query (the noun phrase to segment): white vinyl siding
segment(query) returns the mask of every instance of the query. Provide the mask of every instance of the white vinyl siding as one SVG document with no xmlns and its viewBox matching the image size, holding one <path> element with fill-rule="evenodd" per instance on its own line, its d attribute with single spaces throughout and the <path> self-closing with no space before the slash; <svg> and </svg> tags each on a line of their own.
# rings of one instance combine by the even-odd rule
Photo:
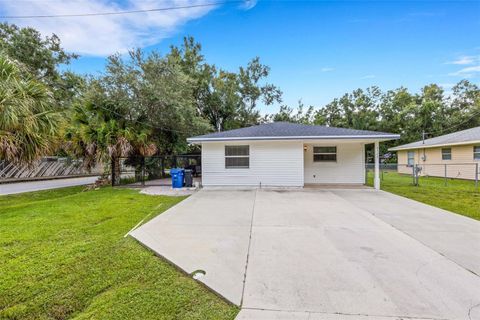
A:
<svg viewBox="0 0 480 320">
<path fill-rule="evenodd" d="M 336 145 L 336 161 L 320 162 L 315 162 L 313 155 L 314 147 L 318 147 L 318 144 L 306 144 L 306 147 L 304 159 L 305 173 L 304 178 L 305 184 L 363 184 L 365 180 L 364 153 L 364 145 L 361 143 L 341 143 Z M 325 144 L 325 147 L 331 147 L 331 144 Z"/>
<path fill-rule="evenodd" d="M 299 187 L 303 186 L 303 143 L 300 141 L 241 141 L 237 142 L 208 142 L 202 143 L 202 186 L 260 186 L 286 186 Z M 233 145 L 244 146 L 249 145 L 249 168 L 225 168 L 225 146 L 231 146 Z"/>
</svg>

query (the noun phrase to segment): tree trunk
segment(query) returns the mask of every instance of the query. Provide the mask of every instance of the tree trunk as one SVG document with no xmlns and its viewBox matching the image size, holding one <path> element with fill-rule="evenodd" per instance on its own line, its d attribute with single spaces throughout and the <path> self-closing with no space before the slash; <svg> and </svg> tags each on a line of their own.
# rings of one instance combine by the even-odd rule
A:
<svg viewBox="0 0 480 320">
<path fill-rule="evenodd" d="M 112 169 L 111 167 L 112 173 L 112 185 L 119 185 L 121 176 L 120 178 L 121 173 L 120 166 L 120 158 L 118 157 L 114 157 L 111 159 L 111 163 Z"/>
</svg>

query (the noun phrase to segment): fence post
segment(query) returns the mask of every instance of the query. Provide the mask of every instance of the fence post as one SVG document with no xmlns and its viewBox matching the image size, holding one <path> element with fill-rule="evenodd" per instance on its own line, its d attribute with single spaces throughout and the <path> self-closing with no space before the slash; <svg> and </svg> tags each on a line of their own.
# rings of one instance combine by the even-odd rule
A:
<svg viewBox="0 0 480 320">
<path fill-rule="evenodd" d="M 447 186 L 447 164 L 445 164 L 444 167 L 444 185 Z"/>
<path fill-rule="evenodd" d="M 142 178 L 141 185 L 144 186 L 145 186 L 145 158 L 146 157 L 142 156 L 141 167 L 142 165 L 141 170 L 141 180 Z"/>
<path fill-rule="evenodd" d="M 415 178 L 417 181 L 415 184 L 417 187 L 420 186 L 420 175 L 418 173 L 421 171 L 418 169 L 418 165 L 417 163 L 415 170 Z"/>
<path fill-rule="evenodd" d="M 478 193 L 478 187 L 479 171 L 479 163 L 476 163 L 475 174 L 475 189 Z"/>
<path fill-rule="evenodd" d="M 161 171 L 161 177 L 164 178 L 165 178 L 165 162 L 163 154 L 160 159 Z"/>
<path fill-rule="evenodd" d="M 115 161 L 113 157 L 112 156 L 111 163 L 111 184 L 113 188 L 115 185 L 115 178 L 116 180 L 115 173 Z"/>
<path fill-rule="evenodd" d="M 413 185 L 416 186 L 416 165 L 412 165 L 412 171 Z"/>
</svg>

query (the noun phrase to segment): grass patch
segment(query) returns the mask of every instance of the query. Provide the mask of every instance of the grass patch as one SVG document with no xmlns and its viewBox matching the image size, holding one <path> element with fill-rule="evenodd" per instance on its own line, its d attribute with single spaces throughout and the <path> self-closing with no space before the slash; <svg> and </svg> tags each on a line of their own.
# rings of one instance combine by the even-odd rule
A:
<svg viewBox="0 0 480 320">
<path fill-rule="evenodd" d="M 413 185 L 412 177 L 408 175 L 404 175 L 389 171 L 383 172 L 383 179 L 381 182 L 381 189 L 389 192 L 415 200 L 450 211 L 478 220 L 480 220 L 480 191 L 475 191 L 474 181 L 468 180 L 452 179 L 448 179 L 446 187 L 444 178 L 434 177 L 419 177 L 419 187 Z M 368 180 L 368 184 L 373 187 L 373 173 L 369 171 Z"/>
<path fill-rule="evenodd" d="M 123 237 L 133 226 L 150 213 L 154 216 L 179 202 L 184 198 L 141 195 L 136 190 L 104 188 L 94 191 L 82 192 L 83 187 L 74 187 L 0 197 L 0 319 L 232 319 L 236 316 L 238 309 L 222 300 L 191 278 L 186 276 L 129 237 Z"/>
</svg>

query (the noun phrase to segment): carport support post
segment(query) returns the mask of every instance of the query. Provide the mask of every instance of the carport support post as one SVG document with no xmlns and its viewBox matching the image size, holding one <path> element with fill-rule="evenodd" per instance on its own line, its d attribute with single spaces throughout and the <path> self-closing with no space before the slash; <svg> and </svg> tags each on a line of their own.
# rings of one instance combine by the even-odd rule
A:
<svg viewBox="0 0 480 320">
<path fill-rule="evenodd" d="M 379 142 L 377 141 L 375 141 L 374 146 L 374 161 L 375 165 L 374 172 L 374 189 L 376 190 L 380 190 L 380 186 L 379 167 Z"/>
</svg>

